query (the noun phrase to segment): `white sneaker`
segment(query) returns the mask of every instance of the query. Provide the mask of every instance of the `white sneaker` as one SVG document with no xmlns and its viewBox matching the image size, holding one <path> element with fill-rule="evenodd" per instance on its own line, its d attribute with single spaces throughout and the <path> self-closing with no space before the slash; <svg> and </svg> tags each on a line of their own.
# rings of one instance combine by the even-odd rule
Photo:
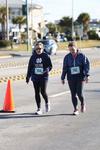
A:
<svg viewBox="0 0 100 150">
<path fill-rule="evenodd" d="M 45 111 L 48 112 L 50 111 L 50 103 L 46 103 L 45 106 Z"/>
<path fill-rule="evenodd" d="M 79 115 L 79 112 L 77 108 L 75 111 L 74 109 L 73 115 Z"/>
<path fill-rule="evenodd" d="M 35 114 L 40 115 L 42 115 L 42 111 L 39 109 L 38 109 Z"/>
</svg>

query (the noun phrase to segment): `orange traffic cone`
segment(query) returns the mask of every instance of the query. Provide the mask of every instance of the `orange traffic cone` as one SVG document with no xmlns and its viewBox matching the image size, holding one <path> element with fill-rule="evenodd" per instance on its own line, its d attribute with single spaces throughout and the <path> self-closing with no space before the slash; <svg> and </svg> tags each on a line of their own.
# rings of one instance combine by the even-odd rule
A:
<svg viewBox="0 0 100 150">
<path fill-rule="evenodd" d="M 15 112 L 14 109 L 14 105 L 13 94 L 11 84 L 11 80 L 8 80 L 6 92 L 4 102 L 3 110 L 0 111 L 1 112 Z"/>
</svg>

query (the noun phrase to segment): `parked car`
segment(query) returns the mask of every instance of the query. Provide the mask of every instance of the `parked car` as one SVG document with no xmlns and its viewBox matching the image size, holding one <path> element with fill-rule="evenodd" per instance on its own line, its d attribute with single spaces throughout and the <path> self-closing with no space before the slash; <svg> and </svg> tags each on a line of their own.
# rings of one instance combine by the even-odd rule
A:
<svg viewBox="0 0 100 150">
<path fill-rule="evenodd" d="M 38 42 L 42 42 L 44 46 L 44 49 L 47 54 L 51 55 L 55 54 L 56 56 L 56 52 L 58 47 L 56 42 L 54 41 L 56 40 L 50 39 L 44 39 L 36 41 Z M 34 52 L 34 45 L 37 43 L 35 43 L 32 48 L 33 50 L 32 51 Z"/>
<path fill-rule="evenodd" d="M 57 36 L 56 39 L 57 42 L 66 42 L 67 40 L 68 39 L 64 36 Z"/>
</svg>

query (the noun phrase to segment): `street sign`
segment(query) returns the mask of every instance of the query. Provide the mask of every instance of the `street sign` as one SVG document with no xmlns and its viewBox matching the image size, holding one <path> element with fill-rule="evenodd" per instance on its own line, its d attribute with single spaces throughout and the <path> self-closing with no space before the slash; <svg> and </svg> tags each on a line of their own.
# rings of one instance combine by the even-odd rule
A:
<svg viewBox="0 0 100 150">
<path fill-rule="evenodd" d="M 25 15 L 26 17 L 27 13 L 27 8 L 26 4 L 23 4 L 22 7 L 22 15 Z"/>
</svg>

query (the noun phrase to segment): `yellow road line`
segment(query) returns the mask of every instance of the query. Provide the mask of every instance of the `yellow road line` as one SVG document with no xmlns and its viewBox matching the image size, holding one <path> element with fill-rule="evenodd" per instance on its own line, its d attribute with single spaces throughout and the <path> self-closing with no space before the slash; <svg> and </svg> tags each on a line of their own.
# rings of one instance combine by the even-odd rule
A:
<svg viewBox="0 0 100 150">
<path fill-rule="evenodd" d="M 25 80 L 26 76 L 25 74 L 20 74 L 22 75 L 16 75 L 5 77 L 1 77 L 0 79 L 0 83 L 6 82 L 10 79 L 14 81 L 21 80 Z M 62 69 L 61 68 L 59 69 L 53 69 L 50 73 L 50 77 L 53 77 L 57 75 L 61 75 Z M 91 63 L 91 67 L 95 68 L 93 67 L 99 67 L 100 65 L 100 60 L 96 61 L 94 61 Z"/>
</svg>

